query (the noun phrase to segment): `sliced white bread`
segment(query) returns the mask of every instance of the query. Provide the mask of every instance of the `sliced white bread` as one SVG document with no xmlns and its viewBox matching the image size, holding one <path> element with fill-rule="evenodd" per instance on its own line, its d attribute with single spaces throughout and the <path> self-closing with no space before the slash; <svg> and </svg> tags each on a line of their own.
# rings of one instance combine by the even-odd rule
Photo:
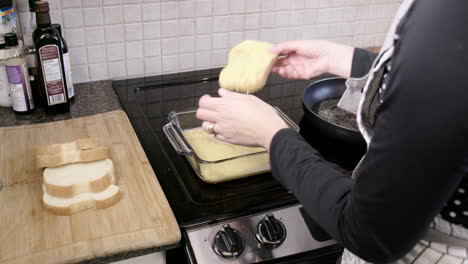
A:
<svg viewBox="0 0 468 264">
<path fill-rule="evenodd" d="M 101 192 L 108 188 L 111 184 L 115 184 L 114 166 L 112 160 L 108 159 L 82 163 L 74 163 L 61 166 L 58 167 L 46 168 L 43 173 L 43 182 L 46 193 L 57 198 L 71 198 L 82 193 L 96 193 Z"/>
<path fill-rule="evenodd" d="M 39 146 L 35 147 L 35 152 L 37 156 L 42 155 L 51 155 L 58 154 L 66 152 L 71 152 L 79 150 L 84 150 L 97 148 L 101 147 L 105 147 L 104 143 L 100 139 L 94 138 L 82 138 L 71 142 L 60 144 L 54 144 Z"/>
<path fill-rule="evenodd" d="M 43 203 L 45 208 L 51 212 L 58 215 L 71 215 L 71 214 L 90 209 L 103 209 L 111 206 L 117 203 L 121 199 L 122 195 L 118 186 L 114 185 L 110 185 L 110 186 L 101 192 L 97 193 L 82 193 L 75 196 L 71 198 L 60 198 L 53 196 L 49 195 L 45 190 L 44 185 Z"/>
<path fill-rule="evenodd" d="M 51 167 L 55 167 L 67 164 L 73 163 L 84 162 L 88 162 L 100 160 L 109 158 L 109 152 L 107 147 L 97 147 L 97 148 L 81 150 L 76 150 L 68 152 L 62 152 L 57 154 L 47 155 L 42 155 L 36 156 L 36 164 L 38 168 Z"/>
</svg>

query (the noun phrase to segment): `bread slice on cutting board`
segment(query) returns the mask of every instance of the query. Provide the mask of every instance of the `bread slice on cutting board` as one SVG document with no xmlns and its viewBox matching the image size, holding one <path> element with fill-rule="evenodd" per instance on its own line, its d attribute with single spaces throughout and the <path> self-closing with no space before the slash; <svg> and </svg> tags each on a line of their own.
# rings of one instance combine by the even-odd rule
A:
<svg viewBox="0 0 468 264">
<path fill-rule="evenodd" d="M 51 155 L 82 150 L 86 150 L 93 149 L 101 147 L 105 147 L 105 145 L 100 139 L 94 138 L 82 138 L 71 142 L 60 144 L 54 144 L 39 146 L 35 147 L 35 152 L 37 156 L 44 155 Z"/>
<path fill-rule="evenodd" d="M 71 142 L 60 144 L 53 144 L 35 147 L 36 161 L 37 168 L 55 167 L 71 163 L 87 162 L 105 159 L 109 158 L 109 153 L 108 149 L 102 141 L 96 138 L 83 138 Z"/>
<path fill-rule="evenodd" d="M 45 168 L 43 172 L 43 204 L 46 209 L 55 214 L 62 215 L 68 215 L 85 210 L 92 209 L 101 209 L 109 207 L 115 204 L 121 199 L 122 195 L 119 187 L 115 184 L 116 182 L 113 161 L 109 158 L 109 150 L 99 139 L 91 138 L 85 138 L 62 144 L 55 144 L 36 147 L 35 151 L 36 155 L 36 163 L 39 168 Z"/>
<path fill-rule="evenodd" d="M 101 192 L 108 188 L 111 184 L 115 184 L 115 178 L 113 162 L 109 159 L 95 161 L 84 163 L 74 163 L 52 168 L 46 168 L 43 173 L 43 182 L 46 193 L 57 198 L 71 198 L 82 193 L 96 193 Z"/>
<path fill-rule="evenodd" d="M 69 152 L 62 152 L 57 154 L 49 155 L 42 155 L 36 156 L 36 164 L 38 168 L 55 167 L 67 164 L 74 163 L 83 162 L 87 162 L 105 159 L 109 158 L 109 152 L 107 147 L 99 147 L 97 148 L 71 151 Z"/>
<path fill-rule="evenodd" d="M 107 208 L 117 203 L 121 199 L 122 195 L 118 186 L 111 184 L 109 187 L 102 191 L 97 193 L 82 193 L 75 196 L 71 198 L 60 198 L 50 195 L 46 192 L 44 187 L 43 201 L 44 207 L 51 212 L 58 215 L 71 215 L 71 214 L 90 209 L 102 209 Z"/>
<path fill-rule="evenodd" d="M 69 215 L 81 211 L 91 209 L 101 209 L 109 207 L 113 205 L 119 201 L 122 195 L 119 188 L 115 183 L 114 166 L 110 159 L 96 161 L 83 163 L 75 163 L 53 168 L 45 168 L 43 176 L 43 203 L 46 209 L 55 214 L 62 215 Z"/>
<path fill-rule="evenodd" d="M 220 87 L 229 90 L 241 93 L 245 93 L 249 94 L 257 92 L 263 88 L 274 64 L 277 58 L 277 55 L 269 52 L 268 49 L 274 45 L 270 43 L 250 40 L 246 40 L 233 47 L 229 53 L 228 58 L 228 63 L 225 68 L 221 71 L 219 78 Z"/>
</svg>

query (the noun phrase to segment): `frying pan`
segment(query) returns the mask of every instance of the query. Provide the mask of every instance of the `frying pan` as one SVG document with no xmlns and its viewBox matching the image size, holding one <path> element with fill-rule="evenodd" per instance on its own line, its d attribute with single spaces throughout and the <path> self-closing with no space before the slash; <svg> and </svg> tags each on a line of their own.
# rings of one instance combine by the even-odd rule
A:
<svg viewBox="0 0 468 264">
<path fill-rule="evenodd" d="M 318 109 L 319 103 L 326 99 L 339 98 L 342 96 L 346 88 L 345 83 L 346 79 L 336 77 L 338 78 L 330 78 L 317 81 L 309 85 L 306 89 L 303 96 L 303 100 L 304 118 L 311 129 L 315 129 L 326 135 L 332 139 L 335 139 L 340 142 L 343 142 L 355 145 L 365 145 L 365 141 L 361 134 L 358 130 L 350 129 L 328 121 L 318 115 Z"/>
</svg>

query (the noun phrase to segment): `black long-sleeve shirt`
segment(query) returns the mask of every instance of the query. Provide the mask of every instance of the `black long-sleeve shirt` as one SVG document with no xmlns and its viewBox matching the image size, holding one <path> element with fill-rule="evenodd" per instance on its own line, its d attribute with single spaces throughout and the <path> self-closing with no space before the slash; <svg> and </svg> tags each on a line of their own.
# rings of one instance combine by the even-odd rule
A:
<svg viewBox="0 0 468 264">
<path fill-rule="evenodd" d="M 334 165 L 327 162 L 297 133 L 289 129 L 282 130 L 274 136 L 271 147 L 271 163 L 273 176 L 295 195 L 309 214 L 339 243 L 358 256 L 370 262 L 382 263 L 398 259 L 408 252 L 424 235 L 433 219 L 443 208 L 457 188 L 467 171 L 468 165 L 468 47 L 468 3 L 458 0 L 426 0 L 416 2 L 403 27 L 399 29 L 400 39 L 396 45 L 385 100 L 378 108 L 373 137 L 365 157 L 353 180 L 337 171 Z M 352 76 L 363 75 L 369 68 L 374 56 L 357 49 L 353 61 Z"/>
</svg>

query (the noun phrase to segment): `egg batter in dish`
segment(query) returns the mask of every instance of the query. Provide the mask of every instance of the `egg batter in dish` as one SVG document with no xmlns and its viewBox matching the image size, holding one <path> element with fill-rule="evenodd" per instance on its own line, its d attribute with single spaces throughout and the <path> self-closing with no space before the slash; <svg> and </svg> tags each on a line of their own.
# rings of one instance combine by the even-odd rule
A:
<svg viewBox="0 0 468 264">
<path fill-rule="evenodd" d="M 264 172 L 270 170 L 269 153 L 261 153 L 245 157 L 241 156 L 253 153 L 263 152 L 266 149 L 255 147 L 248 147 L 231 144 L 218 140 L 212 135 L 202 130 L 202 127 L 183 131 L 185 138 L 199 158 L 206 161 L 216 161 L 236 157 L 235 159 L 218 163 L 199 163 L 189 156 L 187 156 L 190 163 L 202 180 L 211 183 L 216 183 L 229 180 L 241 178 Z"/>
</svg>

